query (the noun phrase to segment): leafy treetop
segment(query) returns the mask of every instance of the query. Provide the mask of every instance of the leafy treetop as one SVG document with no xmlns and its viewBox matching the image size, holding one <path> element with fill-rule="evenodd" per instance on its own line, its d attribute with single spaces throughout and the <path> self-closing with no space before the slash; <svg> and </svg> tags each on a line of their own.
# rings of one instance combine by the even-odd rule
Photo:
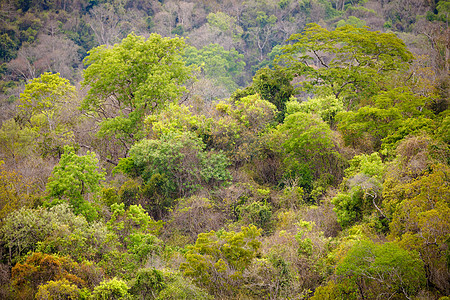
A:
<svg viewBox="0 0 450 300">
<path fill-rule="evenodd" d="M 177 99 L 185 89 L 182 85 L 190 76 L 191 68 L 186 67 L 181 57 L 185 44 L 184 40 L 179 38 L 163 38 L 157 34 L 152 34 L 148 39 L 131 33 L 122 42 L 111 47 L 102 46 L 92 49 L 83 62 L 89 67 L 85 70 L 83 85 L 90 87 L 87 95 L 82 104 L 82 108 L 88 111 L 96 112 L 101 119 L 99 135 L 116 137 L 128 146 L 138 140 L 144 117 L 148 114 L 170 101 Z"/>
<path fill-rule="evenodd" d="M 85 196 L 89 193 L 99 192 L 100 186 L 99 182 L 105 179 L 105 173 L 97 168 L 98 160 L 95 154 L 88 152 L 87 155 L 79 156 L 75 153 L 73 147 L 65 146 L 64 153 L 61 157 L 59 164 L 55 166 L 47 184 L 46 189 L 50 198 L 59 200 L 50 202 L 52 206 L 59 203 L 64 199 L 68 201 L 72 206 L 76 214 L 82 213 L 88 219 L 92 219 L 94 213 L 89 203 L 84 200 Z"/>
<path fill-rule="evenodd" d="M 350 25 L 339 27 L 332 31 L 315 24 L 308 24 L 302 33 L 292 35 L 289 40 L 292 44 L 284 46 L 284 53 L 281 57 L 281 61 L 298 76 L 305 75 L 309 79 L 301 83 L 306 90 L 326 94 L 332 93 L 337 97 L 342 96 L 346 101 L 349 108 L 358 103 L 353 103 L 353 99 L 363 99 L 375 94 L 379 91 L 390 72 L 401 70 L 405 64 L 414 58 L 401 40 L 391 33 L 372 32 L 367 28 L 356 28 Z"/>
</svg>

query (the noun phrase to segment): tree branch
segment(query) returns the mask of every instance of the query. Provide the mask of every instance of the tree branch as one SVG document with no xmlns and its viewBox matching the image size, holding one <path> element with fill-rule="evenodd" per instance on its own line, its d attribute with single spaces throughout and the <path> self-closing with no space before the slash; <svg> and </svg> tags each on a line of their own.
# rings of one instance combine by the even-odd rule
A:
<svg viewBox="0 0 450 300">
<path fill-rule="evenodd" d="M 326 64 L 324 62 L 321 57 L 317 54 L 315 50 L 313 50 L 313 52 L 317 58 L 324 67 L 328 68 L 330 67 Z"/>
</svg>

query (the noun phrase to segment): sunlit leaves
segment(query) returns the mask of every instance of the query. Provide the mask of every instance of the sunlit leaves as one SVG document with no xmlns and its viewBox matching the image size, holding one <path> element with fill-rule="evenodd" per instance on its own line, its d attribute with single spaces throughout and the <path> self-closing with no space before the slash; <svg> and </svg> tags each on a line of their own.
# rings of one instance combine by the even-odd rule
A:
<svg viewBox="0 0 450 300">
<path fill-rule="evenodd" d="M 24 125 L 32 130 L 38 138 L 39 151 L 45 156 L 47 154 L 61 154 L 63 146 L 74 142 L 74 135 L 72 127 L 76 120 L 74 116 L 76 101 L 76 94 L 75 87 L 70 84 L 68 80 L 60 77 L 59 74 L 44 73 L 39 77 L 32 80 L 26 85 L 24 92 L 20 95 L 19 102 L 19 114 L 18 119 Z M 27 129 L 22 129 L 21 132 L 25 133 Z M 31 146 L 27 145 L 27 148 Z"/>
<path fill-rule="evenodd" d="M 132 295 L 128 292 L 129 288 L 126 283 L 126 282 L 115 277 L 111 279 L 103 281 L 99 285 L 95 287 L 90 298 L 90 299 L 95 300 L 111 299 L 124 300 L 128 300 L 132 299 Z"/>
<path fill-rule="evenodd" d="M 111 207 L 112 214 L 111 218 L 107 223 L 109 229 L 117 233 L 121 238 L 125 239 L 128 235 L 136 233 L 152 234 L 157 235 L 162 227 L 163 223 L 162 221 L 156 221 L 151 218 L 147 213 L 141 206 L 137 205 L 131 205 L 126 210 L 123 203 L 119 204 L 113 204 Z"/>
<path fill-rule="evenodd" d="M 100 170 L 97 165 L 98 161 L 95 154 L 90 152 L 83 156 L 79 156 L 75 153 L 73 148 L 66 146 L 65 152 L 61 157 L 59 164 L 55 167 L 47 184 L 46 190 L 50 199 L 56 199 L 55 203 L 59 203 L 58 199 L 68 201 L 74 209 L 75 213 L 85 215 L 88 219 L 92 219 L 95 215 L 90 204 L 86 202 L 87 198 L 85 198 L 88 194 L 98 192 L 100 188 L 99 182 L 105 178 L 105 173 Z"/>
<path fill-rule="evenodd" d="M 81 295 L 81 290 L 74 284 L 65 279 L 55 281 L 51 280 L 44 284 L 40 284 L 38 291 L 35 296 L 36 299 L 43 300 L 63 299 L 74 300 L 79 299 Z"/>
<path fill-rule="evenodd" d="M 342 100 L 337 98 L 331 94 L 327 96 L 320 96 L 312 98 L 300 103 L 296 100 L 292 99 L 286 103 L 286 114 L 292 114 L 296 112 L 302 112 L 320 116 L 322 120 L 328 123 L 331 128 L 335 127 L 336 119 L 336 115 L 344 110 Z"/>
<path fill-rule="evenodd" d="M 242 232 L 226 232 L 224 231 L 204 233 L 199 234 L 198 238 L 195 244 L 189 247 L 189 251 L 186 255 L 186 262 L 181 265 L 184 275 L 192 277 L 195 281 L 209 290 L 213 293 L 219 294 L 227 294 L 235 292 L 239 290 L 243 272 L 253 261 L 262 243 L 258 240 L 261 230 L 252 225 L 246 227 L 242 227 Z"/>
<path fill-rule="evenodd" d="M 376 152 L 370 155 L 363 155 L 355 156 L 350 162 L 350 167 L 345 170 L 345 177 L 342 184 L 343 190 L 332 199 L 332 202 L 335 206 L 334 210 L 336 211 L 338 222 L 343 226 L 347 226 L 362 219 L 363 215 L 372 212 L 375 208 L 382 217 L 387 217 L 379 207 L 381 201 L 383 176 L 385 171 L 385 166 Z"/>
<path fill-rule="evenodd" d="M 148 116 L 145 120 L 145 125 L 151 133 L 152 138 L 158 138 L 164 135 L 177 132 L 182 133 L 188 131 L 195 133 L 199 137 L 201 137 L 206 144 L 210 132 L 213 121 L 213 118 L 208 118 L 204 115 L 196 115 L 190 111 L 190 107 L 171 103 L 166 109 L 157 114 Z"/>
<path fill-rule="evenodd" d="M 308 24 L 303 33 L 295 34 L 289 39 L 293 44 L 284 47 L 285 53 L 282 57 L 282 61 L 299 76 L 306 75 L 308 79 L 301 83 L 304 89 L 318 93 L 332 93 L 337 97 L 341 96 L 345 101 L 345 105 L 349 108 L 357 104 L 355 100 L 366 98 L 377 93 L 381 88 L 389 73 L 402 68 L 405 63 L 412 60 L 412 55 L 407 49 L 404 43 L 392 33 L 383 33 L 370 31 L 366 28 L 356 28 L 349 25 L 336 28 L 334 31 L 330 31 L 316 24 Z"/>
<path fill-rule="evenodd" d="M 284 161 L 287 177 L 293 177 L 307 175 L 308 169 L 317 180 L 322 172 L 327 172 L 334 176 L 334 180 L 338 180 L 342 173 L 343 159 L 339 151 L 339 146 L 335 138 L 333 133 L 327 124 L 316 116 L 302 112 L 298 112 L 287 116 L 285 123 L 279 126 L 277 131 L 281 134 L 280 140 L 276 139 L 274 142 L 279 144 L 274 146 L 274 150 L 281 145 L 282 147 L 279 151 L 284 151 Z"/>
<path fill-rule="evenodd" d="M 355 293 L 358 293 L 360 298 L 374 298 L 380 294 L 384 295 L 388 298 L 396 295 L 408 298 L 413 295 L 425 285 L 425 270 L 422 262 L 417 253 L 404 250 L 394 243 L 376 244 L 370 241 L 361 241 L 353 246 L 342 261 L 338 263 L 336 270 L 339 280 L 343 290 L 353 288 Z"/>
<path fill-rule="evenodd" d="M 156 140 L 143 140 L 135 144 L 129 152 L 129 156 L 135 166 L 140 170 L 137 175 L 142 177 L 146 181 L 150 180 L 153 175 L 158 174 L 165 175 L 169 180 L 166 188 L 169 193 L 176 193 L 180 195 L 188 194 L 204 185 L 208 185 L 212 187 L 225 183 L 230 179 L 230 175 L 227 169 L 228 165 L 228 160 L 222 153 L 210 152 L 204 151 L 204 145 L 201 140 L 189 132 L 183 133 L 178 133 L 174 132 L 162 136 Z M 122 160 L 117 169 L 122 169 L 127 160 Z M 127 172 L 125 167 L 124 171 Z"/>
<path fill-rule="evenodd" d="M 59 74 L 44 73 L 39 77 L 32 80 L 27 84 L 24 91 L 20 96 L 20 106 L 21 112 L 28 116 L 39 114 L 43 114 L 50 119 L 55 110 L 62 109 L 75 94 L 75 88 L 70 84 L 68 80 L 60 77 Z M 55 125 L 50 123 L 49 126 Z"/>
<path fill-rule="evenodd" d="M 99 115 L 101 127 L 99 132 L 104 136 L 114 136 L 123 142 L 128 147 L 142 136 L 142 123 L 145 116 L 171 101 L 175 101 L 185 89 L 182 85 L 190 76 L 190 68 L 186 67 L 181 59 L 181 54 L 185 46 L 184 40 L 177 38 L 164 38 L 154 33 L 147 39 L 131 34 L 121 42 L 111 47 L 101 46 L 91 50 L 85 60 L 87 67 L 84 74 L 84 85 L 90 87 L 87 97 L 83 100 L 83 108 Z"/>
</svg>

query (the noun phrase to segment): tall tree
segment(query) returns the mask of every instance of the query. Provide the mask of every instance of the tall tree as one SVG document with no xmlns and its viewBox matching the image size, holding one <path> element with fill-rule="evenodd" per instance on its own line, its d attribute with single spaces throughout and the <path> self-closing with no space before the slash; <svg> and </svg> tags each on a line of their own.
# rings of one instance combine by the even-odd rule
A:
<svg viewBox="0 0 450 300">
<path fill-rule="evenodd" d="M 44 73 L 39 77 L 34 79 L 27 84 L 24 91 L 20 96 L 19 103 L 19 114 L 17 119 L 21 121 L 25 126 L 30 128 L 36 134 L 38 149 L 42 155 L 53 155 L 57 156 L 61 154 L 63 146 L 73 142 L 74 138 L 73 127 L 76 117 L 74 114 L 76 102 L 76 90 L 67 79 L 61 78 L 59 74 Z"/>
<path fill-rule="evenodd" d="M 365 28 L 356 28 L 350 25 L 339 27 L 332 31 L 326 29 L 316 24 L 308 24 L 304 32 L 292 35 L 290 39 L 293 43 L 283 47 L 285 52 L 280 59 L 298 76 L 306 76 L 307 80 L 302 81 L 301 85 L 305 90 L 325 94 L 333 93 L 336 97 L 342 96 L 348 108 L 357 105 L 359 100 L 369 97 L 375 94 L 388 82 L 390 73 L 405 67 L 405 63 L 410 62 L 413 58 L 412 54 L 408 51 L 404 43 L 392 33 L 373 32 Z"/>
<path fill-rule="evenodd" d="M 294 89 L 290 82 L 292 80 L 292 76 L 287 72 L 282 69 L 277 67 L 273 69 L 266 67 L 258 70 L 256 74 L 253 78 L 253 87 L 255 91 L 261 95 L 262 99 L 270 102 L 275 105 L 279 112 L 277 116 L 277 121 L 281 122 L 284 120 L 286 107 L 286 103 L 290 98 L 294 91 Z"/>
<path fill-rule="evenodd" d="M 89 112 L 96 113 L 100 126 L 99 135 L 105 137 L 113 137 L 119 140 L 126 151 L 135 141 L 142 137 L 141 131 L 144 117 L 163 106 L 167 102 L 176 100 L 185 89 L 182 85 L 190 76 L 190 68 L 186 67 L 181 59 L 182 52 L 185 47 L 184 40 L 179 38 L 163 38 L 157 34 L 153 34 L 147 39 L 130 33 L 122 42 L 111 47 L 101 46 L 90 51 L 84 62 L 89 67 L 85 70 L 83 85 L 89 88 L 87 95 L 82 104 L 82 108 Z"/>
<path fill-rule="evenodd" d="M 95 217 L 95 212 L 89 202 L 86 201 L 87 194 L 99 191 L 100 186 L 99 181 L 104 180 L 105 173 L 98 170 L 97 164 L 98 162 L 95 153 L 89 153 L 84 156 L 79 156 L 75 154 L 73 148 L 66 146 L 64 152 L 58 165 L 55 166 L 46 188 L 49 196 L 52 200 L 51 205 L 59 204 L 61 201 L 68 201 L 73 208 L 76 214 L 83 214 L 88 219 Z"/>
<path fill-rule="evenodd" d="M 227 295 L 236 295 L 243 286 L 244 271 L 251 265 L 252 261 L 256 256 L 261 246 L 261 242 L 258 239 L 261 233 L 260 229 L 253 225 L 246 227 L 241 227 L 241 232 L 226 231 L 203 233 L 199 234 L 196 243 L 188 248 L 186 255 L 186 262 L 181 264 L 180 268 L 186 276 L 192 277 L 196 283 L 209 290 L 219 298 L 223 298 Z"/>
<path fill-rule="evenodd" d="M 449 248 L 450 226 L 450 169 L 448 165 L 436 164 L 428 167 L 422 176 L 409 180 L 404 180 L 395 185 L 390 186 L 386 184 L 386 188 L 384 204 L 388 211 L 392 211 L 392 221 L 390 225 L 390 239 L 398 241 L 403 247 L 419 252 L 422 260 L 425 264 L 428 282 L 444 294 L 450 294 L 450 270 L 448 264 L 450 255 Z"/>
<path fill-rule="evenodd" d="M 326 123 L 316 116 L 302 112 L 298 112 L 287 116 L 283 124 L 279 125 L 272 133 L 271 148 L 276 152 L 280 153 L 284 157 L 285 173 L 285 178 L 295 178 L 300 180 L 302 186 L 308 190 L 310 190 L 313 179 L 319 179 L 322 173 L 327 173 L 331 174 L 332 181 L 337 182 L 342 176 L 344 160 L 340 152 L 339 145 L 333 132 Z"/>
<path fill-rule="evenodd" d="M 410 252 L 401 248 L 395 243 L 376 244 L 370 241 L 362 241 L 353 245 L 342 261 L 338 263 L 336 270 L 341 286 L 341 290 L 347 292 L 347 295 L 351 293 L 358 294 L 357 299 L 376 299 L 377 297 L 386 298 L 409 299 L 419 291 L 425 284 L 425 274 L 423 264 L 417 252 Z"/>
</svg>

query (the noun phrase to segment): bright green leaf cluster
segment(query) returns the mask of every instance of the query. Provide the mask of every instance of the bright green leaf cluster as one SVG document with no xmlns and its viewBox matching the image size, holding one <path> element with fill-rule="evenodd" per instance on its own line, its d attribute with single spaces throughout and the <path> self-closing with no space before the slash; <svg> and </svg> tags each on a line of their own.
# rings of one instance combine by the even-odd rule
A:
<svg viewBox="0 0 450 300">
<path fill-rule="evenodd" d="M 345 170 L 345 177 L 342 184 L 343 190 L 331 201 L 335 206 L 334 210 L 336 211 L 338 222 L 343 226 L 348 226 L 359 220 L 366 214 L 376 208 L 382 217 L 386 217 L 379 207 L 382 197 L 382 186 L 384 173 L 386 168 L 377 152 L 370 155 L 359 155 L 350 160 L 350 167 Z"/>
<path fill-rule="evenodd" d="M 82 214 L 91 219 L 93 218 L 95 213 L 86 198 L 88 194 L 97 193 L 100 189 L 100 181 L 104 180 L 106 174 L 97 167 L 98 161 L 95 154 L 90 152 L 83 156 L 78 156 L 72 147 L 66 146 L 63 154 L 58 165 L 56 165 L 48 182 L 46 188 L 47 193 L 50 200 L 49 204 L 53 205 L 62 201 L 61 200 L 69 202 L 73 208 L 76 214 Z"/>
<path fill-rule="evenodd" d="M 224 231 L 204 233 L 199 234 L 198 238 L 195 244 L 189 247 L 189 251 L 186 255 L 186 262 L 181 265 L 184 275 L 192 277 L 194 281 L 208 289 L 216 292 L 219 288 L 221 293 L 232 293 L 237 291 L 240 287 L 239 283 L 242 278 L 243 271 L 249 266 L 259 250 L 261 243 L 258 239 L 262 231 L 253 225 L 250 226 L 241 228 L 242 232 L 226 232 Z"/>
<path fill-rule="evenodd" d="M 382 92 L 372 98 L 372 104 L 362 107 L 356 111 L 341 112 L 337 117 L 339 130 L 343 133 L 344 141 L 348 144 L 366 151 L 384 149 L 392 151 L 398 143 L 402 139 L 409 135 L 417 134 L 423 132 L 432 132 L 435 125 L 431 113 L 426 106 L 427 98 L 415 94 L 404 88 L 397 88 L 386 92 Z"/>
<path fill-rule="evenodd" d="M 87 95 L 83 102 L 82 107 L 86 110 L 96 112 L 100 118 L 101 127 L 100 131 L 101 135 L 116 137 L 128 144 L 133 143 L 141 136 L 143 121 L 146 115 L 165 106 L 168 102 L 175 101 L 185 89 L 182 85 L 190 76 L 191 68 L 186 67 L 181 57 L 185 44 L 183 39 L 175 38 L 163 38 L 157 34 L 151 34 L 148 39 L 130 33 L 122 42 L 111 47 L 102 46 L 92 49 L 84 62 L 88 66 L 85 71 L 83 84 L 90 87 Z"/>
<path fill-rule="evenodd" d="M 328 123 L 331 128 L 335 127 L 336 119 L 336 115 L 344 110 L 342 100 L 337 98 L 332 95 L 328 95 L 330 96 L 315 97 L 308 100 L 300 103 L 296 100 L 292 99 L 286 103 L 286 113 L 289 115 L 298 112 L 302 112 L 320 116 L 322 120 Z"/>
<path fill-rule="evenodd" d="M 310 79 L 302 82 L 303 88 L 309 91 L 313 91 L 317 94 L 333 94 L 337 97 L 342 97 L 345 101 L 345 105 L 350 108 L 358 104 L 356 100 L 367 98 L 377 93 L 386 81 L 390 72 L 404 68 L 406 63 L 412 60 L 413 56 L 407 49 L 404 43 L 392 33 L 383 33 L 370 31 L 366 28 L 358 28 L 348 25 L 339 27 L 332 31 L 315 24 L 308 24 L 302 33 L 292 35 L 289 40 L 295 43 L 283 47 L 285 54 L 280 58 L 297 76 L 306 75 Z M 319 61 L 316 66 L 314 61 Z"/>
<path fill-rule="evenodd" d="M 416 252 L 409 252 L 392 243 L 376 244 L 370 241 L 361 241 L 353 246 L 336 268 L 336 273 L 339 277 L 340 282 L 345 290 L 355 289 L 361 298 L 374 298 L 381 293 L 388 297 L 392 297 L 396 295 L 408 298 L 413 295 L 425 285 L 425 270 L 424 265 L 419 256 Z"/>
<path fill-rule="evenodd" d="M 121 300 L 131 300 L 132 298 L 131 294 L 128 292 L 129 288 L 124 281 L 117 278 L 111 278 L 113 279 L 103 281 L 99 285 L 95 287 L 89 299 L 94 300 L 114 299 Z"/>
<path fill-rule="evenodd" d="M 189 132 L 183 133 L 173 132 L 162 136 L 156 140 L 143 140 L 135 144 L 129 152 L 129 156 L 135 166 L 140 170 L 137 175 L 142 177 L 146 181 L 150 180 L 154 174 L 159 174 L 164 175 L 169 179 L 167 189 L 180 195 L 191 193 L 203 185 L 208 185 L 212 187 L 225 183 L 231 178 L 227 168 L 229 164 L 227 158 L 221 153 L 203 151 L 204 145 L 202 141 Z M 120 160 L 125 163 L 128 160 Z M 118 168 L 123 167 L 120 163 Z"/>
<path fill-rule="evenodd" d="M 279 144 L 272 147 L 275 149 L 279 148 L 284 154 L 285 173 L 287 177 L 304 177 L 308 177 L 308 173 L 312 174 L 317 180 L 320 174 L 325 172 L 334 176 L 335 180 L 339 177 L 343 163 L 343 159 L 340 154 L 338 145 L 333 136 L 334 135 L 329 126 L 324 121 L 313 115 L 302 112 L 297 112 L 286 117 L 285 122 L 276 129 L 281 136 L 272 142 Z"/>
</svg>

